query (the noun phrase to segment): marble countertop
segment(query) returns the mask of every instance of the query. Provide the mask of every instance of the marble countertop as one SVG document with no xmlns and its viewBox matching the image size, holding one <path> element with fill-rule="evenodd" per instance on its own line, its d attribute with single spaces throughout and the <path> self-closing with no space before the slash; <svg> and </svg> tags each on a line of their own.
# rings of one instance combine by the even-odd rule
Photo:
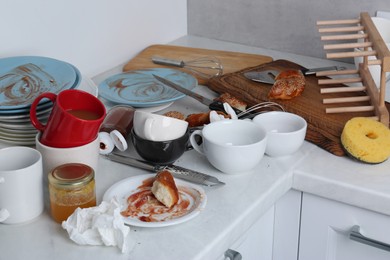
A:
<svg viewBox="0 0 390 260">
<path fill-rule="evenodd" d="M 265 156 L 255 170 L 242 175 L 229 175 L 219 172 L 210 165 L 205 158 L 194 151 L 187 151 L 175 164 L 215 176 L 227 184 L 221 187 L 205 188 L 208 201 L 205 209 L 195 219 L 175 226 L 156 228 L 131 227 L 129 243 L 130 252 L 122 255 L 116 247 L 88 246 L 79 246 L 72 242 L 65 231 L 50 218 L 49 214 L 46 210 L 39 218 L 29 223 L 17 225 L 0 225 L 0 259 L 106 259 L 110 258 L 121 259 L 184 259 L 217 259 L 232 244 L 289 189 L 295 189 L 378 212 L 390 216 L 390 161 L 375 165 L 362 164 L 346 157 L 337 157 L 306 141 L 300 150 L 293 155 L 281 158 L 272 158 Z M 316 67 L 333 65 L 354 66 L 350 64 L 302 56 L 190 36 L 185 36 L 172 43 L 177 45 L 253 53 L 271 56 L 275 59 L 287 59 L 307 67 Z M 101 157 L 96 178 L 97 196 L 100 201 L 104 193 L 111 185 L 125 178 L 146 173 L 142 170 L 115 163 Z M 204 111 L 206 107 L 188 97 L 177 101 L 165 110 Z M 93 81 L 97 83 L 110 75 L 121 71 L 119 67 L 95 77 Z M 199 85 L 195 90 L 200 93 L 213 96 L 209 89 Z M 130 146 L 129 153 L 133 152 Z"/>
</svg>

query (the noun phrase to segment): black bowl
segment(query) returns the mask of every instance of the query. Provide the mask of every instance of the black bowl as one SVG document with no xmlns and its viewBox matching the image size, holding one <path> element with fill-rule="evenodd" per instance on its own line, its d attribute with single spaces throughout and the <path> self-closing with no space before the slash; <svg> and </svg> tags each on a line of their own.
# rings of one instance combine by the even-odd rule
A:
<svg viewBox="0 0 390 260">
<path fill-rule="evenodd" d="M 166 165 L 171 164 L 179 158 L 186 150 L 190 149 L 189 140 L 189 129 L 182 137 L 167 141 L 153 141 L 142 138 L 136 135 L 133 128 L 131 132 L 131 139 L 136 151 L 143 159 L 147 161 L 155 164 Z"/>
</svg>

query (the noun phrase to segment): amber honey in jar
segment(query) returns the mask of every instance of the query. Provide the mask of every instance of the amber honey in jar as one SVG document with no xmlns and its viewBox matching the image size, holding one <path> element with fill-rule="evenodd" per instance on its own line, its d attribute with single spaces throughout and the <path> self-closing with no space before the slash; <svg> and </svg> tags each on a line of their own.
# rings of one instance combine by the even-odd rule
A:
<svg viewBox="0 0 390 260">
<path fill-rule="evenodd" d="M 96 206 L 96 197 L 95 188 L 94 171 L 90 166 L 79 163 L 69 163 L 58 166 L 48 174 L 51 214 L 54 220 L 59 223 L 65 220 L 79 207 L 84 208 Z"/>
</svg>

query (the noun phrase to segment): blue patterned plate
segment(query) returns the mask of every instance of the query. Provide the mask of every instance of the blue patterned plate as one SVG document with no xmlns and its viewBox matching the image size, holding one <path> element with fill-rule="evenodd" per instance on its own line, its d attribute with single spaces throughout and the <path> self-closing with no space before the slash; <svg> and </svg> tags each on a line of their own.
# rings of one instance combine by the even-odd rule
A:
<svg viewBox="0 0 390 260">
<path fill-rule="evenodd" d="M 62 61 L 50 58 L 35 56 L 19 56 L 0 59 L 0 110 L 15 110 L 29 107 L 35 98 L 42 93 L 50 91 L 50 92 L 57 93 L 65 89 L 75 88 L 78 84 L 79 80 L 77 72 L 72 65 Z"/>
<path fill-rule="evenodd" d="M 165 68 L 153 68 L 151 69 L 135 70 L 111 76 L 99 84 L 99 95 L 111 102 L 130 105 L 134 107 L 148 107 L 157 106 L 171 102 L 184 97 L 185 95 L 165 85 L 154 78 L 153 74 L 163 77 L 185 88 L 190 89 L 194 88 L 198 85 L 196 78 L 189 74 L 177 70 Z"/>
</svg>

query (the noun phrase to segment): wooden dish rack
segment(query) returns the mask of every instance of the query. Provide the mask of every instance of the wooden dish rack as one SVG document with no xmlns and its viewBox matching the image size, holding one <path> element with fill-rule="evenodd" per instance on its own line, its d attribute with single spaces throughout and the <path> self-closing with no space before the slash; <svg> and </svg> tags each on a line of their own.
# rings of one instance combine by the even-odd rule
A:
<svg viewBox="0 0 390 260">
<path fill-rule="evenodd" d="M 354 83 L 354 86 L 336 87 L 328 87 L 319 89 L 322 94 L 332 93 L 355 92 L 365 91 L 366 95 L 361 97 L 361 95 L 349 97 L 323 98 L 323 104 L 344 104 L 339 107 L 334 107 L 326 108 L 326 113 L 341 113 L 350 112 L 373 111 L 375 119 L 389 127 L 389 113 L 386 108 L 385 104 L 386 82 L 386 73 L 390 71 L 390 52 L 382 38 L 368 13 L 362 12 L 359 19 L 319 21 L 317 22 L 318 30 L 322 35 L 320 40 L 328 42 L 335 41 L 338 43 L 324 44 L 324 50 L 329 51 L 326 55 L 327 59 L 363 57 L 363 62 L 359 64 L 359 69 L 353 70 L 327 71 L 317 73 L 316 76 L 336 76 L 336 78 L 323 79 L 319 79 L 318 84 L 323 85 L 345 84 Z M 371 65 L 378 65 L 381 67 L 380 81 L 380 86 L 377 87 L 368 68 Z M 347 106 L 352 102 L 359 102 L 367 100 L 369 105 L 357 106 Z M 369 60 L 368 56 L 375 56 L 377 60 Z"/>
</svg>

